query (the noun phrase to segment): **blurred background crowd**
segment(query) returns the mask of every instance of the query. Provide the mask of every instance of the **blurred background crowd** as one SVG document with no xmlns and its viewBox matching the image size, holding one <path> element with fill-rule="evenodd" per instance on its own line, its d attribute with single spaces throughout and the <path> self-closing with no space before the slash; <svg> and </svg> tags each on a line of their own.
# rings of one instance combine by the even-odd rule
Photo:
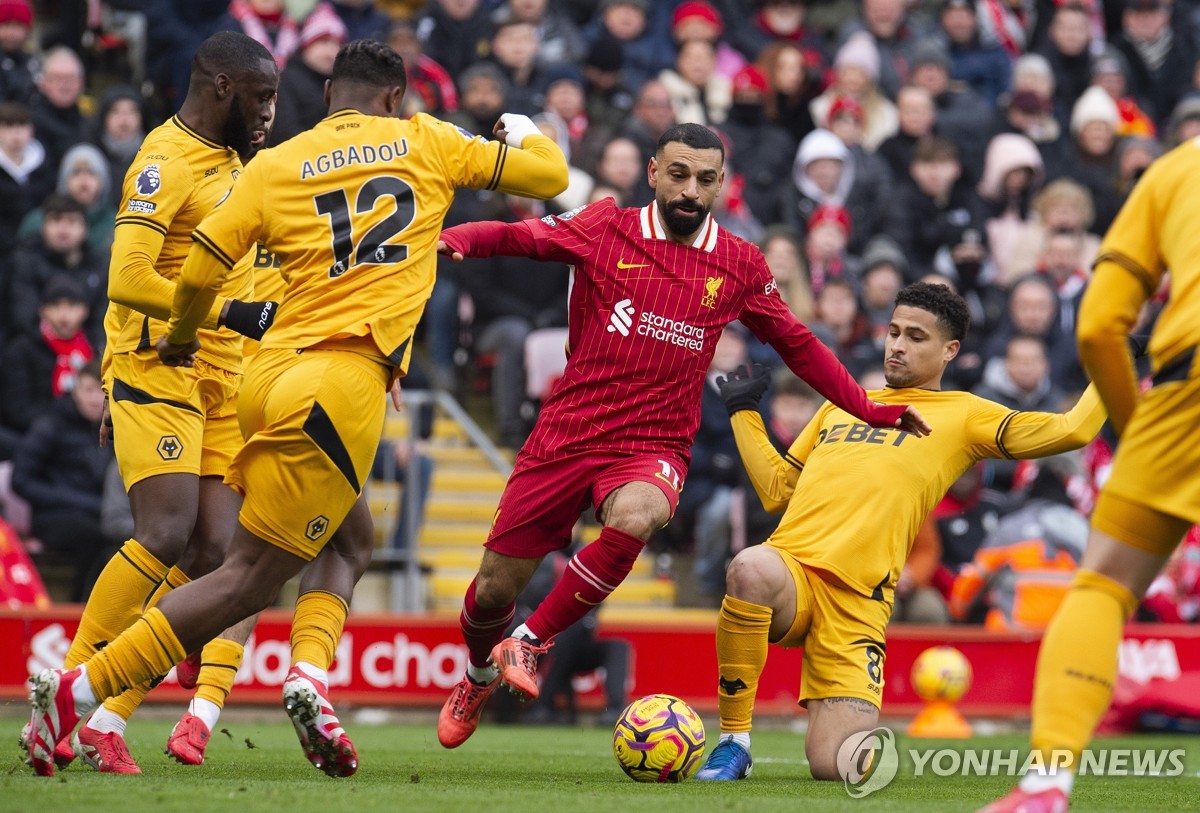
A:
<svg viewBox="0 0 1200 813">
<path fill-rule="evenodd" d="M 127 538 L 110 453 L 94 443 L 102 396 L 96 382 L 113 220 L 124 174 L 145 133 L 175 111 L 186 90 L 191 55 L 202 39 L 219 30 L 240 30 L 267 46 L 283 71 L 271 143 L 279 143 L 323 118 L 322 89 L 339 46 L 352 38 L 381 38 L 405 57 L 410 76 L 404 114 L 427 112 L 484 135 L 504 110 L 528 114 L 561 146 L 571 165 L 570 188 L 549 204 L 486 192 L 460 191 L 448 222 L 537 217 L 609 196 L 630 207 L 650 201 L 645 169 L 659 135 L 678 122 L 701 122 L 715 129 L 726 143 L 726 180 L 714 214 L 725 229 L 761 246 L 787 304 L 869 389 L 883 386 L 882 345 L 895 292 L 909 281 L 939 279 L 966 297 L 974 324 L 946 383 L 1021 410 L 1064 410 L 1087 384 L 1075 351 L 1074 317 L 1103 233 L 1143 170 L 1164 151 L 1200 133 L 1200 3 L 1183 0 L 438 0 L 0 0 L 0 428 L 0 502 L 20 535 L 77 566 L 77 598 L 109 543 Z M 1112 438 L 1104 434 L 1082 453 L 1036 463 L 982 463 L 959 481 L 923 528 L 897 592 L 897 620 L 982 622 L 995 629 L 1040 628 L 1086 542 L 1086 515 L 1112 455 Z M 500 447 L 520 447 L 554 378 L 570 278 L 568 268 L 500 257 L 441 266 L 418 350 L 417 381 L 467 402 Z M 678 515 L 652 544 L 661 577 L 687 580 L 689 604 L 718 602 L 729 555 L 768 536 L 776 519 L 763 512 L 745 478 L 713 379 L 750 360 L 779 368 L 778 356 L 734 325 L 722 335 L 705 392 L 702 423 Z M 1145 617 L 1194 621 L 1200 556 L 1194 533 L 1146 601 Z M 815 393 L 781 369 L 764 410 L 779 444 L 788 445 L 821 403 Z M 403 469 L 411 449 L 396 443 L 385 449 Z M 1143 314 L 1147 331 L 1166 291 Z"/>
</svg>

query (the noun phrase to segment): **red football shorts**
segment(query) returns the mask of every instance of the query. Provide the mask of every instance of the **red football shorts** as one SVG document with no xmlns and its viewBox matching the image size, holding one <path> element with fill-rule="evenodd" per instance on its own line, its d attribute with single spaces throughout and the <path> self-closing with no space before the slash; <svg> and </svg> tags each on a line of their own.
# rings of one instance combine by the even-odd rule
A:
<svg viewBox="0 0 1200 813">
<path fill-rule="evenodd" d="M 587 451 L 551 460 L 546 460 L 520 453 L 500 500 L 486 547 L 499 553 L 522 558 L 537 558 L 570 545 L 573 527 L 583 511 L 590 506 L 599 507 L 610 493 L 626 483 L 637 481 L 649 483 L 660 489 L 670 504 L 670 515 L 674 514 L 687 469 L 683 461 L 673 456 Z"/>
</svg>

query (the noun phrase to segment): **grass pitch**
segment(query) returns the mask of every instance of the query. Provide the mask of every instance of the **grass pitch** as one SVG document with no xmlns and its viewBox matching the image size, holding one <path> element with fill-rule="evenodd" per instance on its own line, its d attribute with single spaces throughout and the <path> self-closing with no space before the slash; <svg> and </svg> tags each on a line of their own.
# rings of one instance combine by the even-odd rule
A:
<svg viewBox="0 0 1200 813">
<path fill-rule="evenodd" d="M 903 758 L 901 773 L 890 786 L 864 799 L 850 799 L 842 786 L 809 779 L 800 733 L 763 728 L 754 732 L 755 769 L 750 780 L 732 783 L 686 782 L 680 785 L 639 785 L 625 778 L 612 755 L 609 729 L 484 725 L 468 743 L 452 752 L 437 744 L 434 724 L 369 725 L 347 721 L 362 764 L 356 777 L 340 780 L 329 779 L 308 765 L 282 712 L 255 719 L 228 714 L 209 747 L 206 765 L 195 769 L 170 762 L 161 752 L 173 721 L 136 718 L 129 728 L 129 743 L 144 772 L 140 777 L 104 776 L 74 764 L 51 779 L 35 778 L 21 761 L 15 745 L 21 722 L 13 706 L 0 718 L 8 748 L 0 766 L 0 811 L 7 813 L 109 812 L 200 813 L 216 809 L 253 813 L 332 811 L 462 811 L 466 813 L 560 813 L 660 809 L 665 813 L 703 811 L 904 813 L 920 811 L 972 811 L 1007 791 L 1014 781 L 1006 776 L 913 776 L 912 764 Z M 1183 777 L 1084 777 L 1077 786 L 1071 811 L 1176 811 L 1200 808 L 1200 744 L 1194 737 L 1145 737 L 1101 741 L 1106 748 L 1182 748 L 1188 752 Z M 900 747 L 1025 748 L 1023 735 L 1000 735 L 948 743 L 901 739 Z"/>
</svg>

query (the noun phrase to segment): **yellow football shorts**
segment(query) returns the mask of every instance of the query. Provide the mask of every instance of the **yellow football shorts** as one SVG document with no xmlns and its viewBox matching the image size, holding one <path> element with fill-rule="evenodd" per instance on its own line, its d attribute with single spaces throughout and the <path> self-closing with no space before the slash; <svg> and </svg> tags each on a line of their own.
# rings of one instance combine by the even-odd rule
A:
<svg viewBox="0 0 1200 813">
<path fill-rule="evenodd" d="M 239 519 L 242 525 L 255 535 L 308 561 L 316 556 L 358 498 L 373 461 L 381 437 L 390 370 L 379 358 L 352 351 L 311 348 L 300 351 L 285 349 L 260 349 L 248 367 L 239 401 L 238 416 L 245 443 L 232 462 L 225 482 L 245 495 Z"/>
<path fill-rule="evenodd" d="M 806 707 L 808 701 L 836 697 L 852 697 L 870 702 L 878 708 L 881 704 L 885 653 L 884 634 L 892 612 L 892 603 L 864 596 L 841 583 L 833 574 L 814 568 L 807 568 L 791 554 L 768 542 L 763 543 L 775 548 L 791 572 L 796 588 L 797 613 L 793 624 L 780 640 L 773 642 L 785 647 L 803 647 L 803 660 L 799 704 Z"/>
<path fill-rule="evenodd" d="M 1143 394 L 1118 445 L 1110 476 L 1103 489 L 1091 519 L 1097 529 L 1150 553 L 1168 555 L 1191 524 L 1200 523 L 1200 444 L 1195 441 L 1196 428 L 1200 421 L 1200 353 L 1194 352 L 1164 366 L 1151 389 Z"/>
<path fill-rule="evenodd" d="M 115 456 L 126 489 L 151 476 L 172 473 L 185 473 L 203 476 L 224 476 L 243 440 L 237 423 L 236 400 L 242 376 L 197 359 L 193 368 L 170 367 L 161 363 L 154 348 L 113 355 L 108 386 Z"/>
</svg>

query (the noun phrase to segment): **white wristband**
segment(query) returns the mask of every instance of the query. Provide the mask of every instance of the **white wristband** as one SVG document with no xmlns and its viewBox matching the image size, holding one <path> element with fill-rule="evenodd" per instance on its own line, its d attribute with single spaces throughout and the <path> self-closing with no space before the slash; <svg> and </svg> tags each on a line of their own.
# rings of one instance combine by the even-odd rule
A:
<svg viewBox="0 0 1200 813">
<path fill-rule="evenodd" d="M 505 141 L 511 147 L 520 148 L 525 137 L 531 134 L 541 134 L 541 132 L 529 117 L 521 114 L 505 113 L 500 116 L 500 120 L 507 133 Z"/>
</svg>

